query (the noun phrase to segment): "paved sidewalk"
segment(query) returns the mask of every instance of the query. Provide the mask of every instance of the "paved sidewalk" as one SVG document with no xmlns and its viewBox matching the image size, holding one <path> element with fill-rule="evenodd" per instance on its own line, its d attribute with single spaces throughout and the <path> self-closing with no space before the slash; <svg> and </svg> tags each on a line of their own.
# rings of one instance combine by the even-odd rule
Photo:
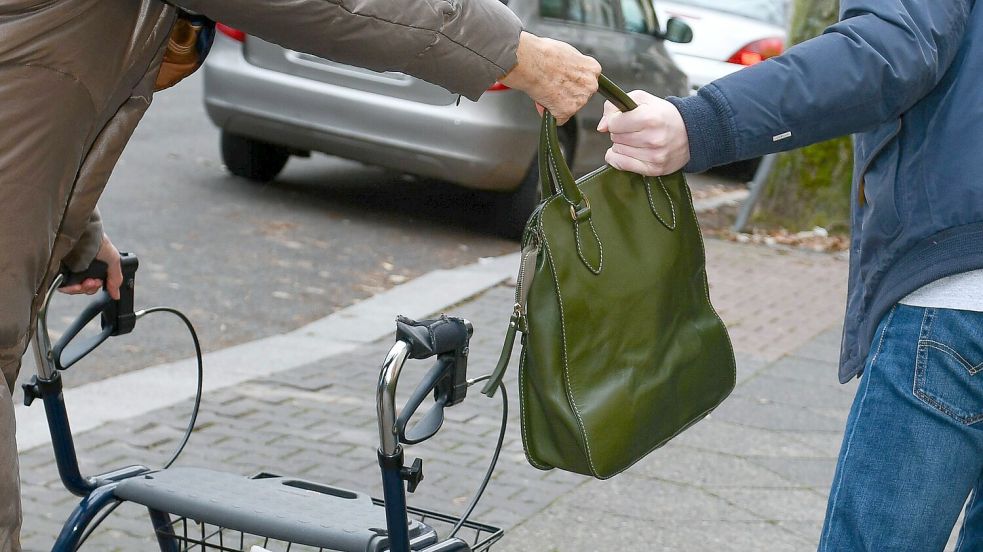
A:
<svg viewBox="0 0 983 552">
<path fill-rule="evenodd" d="M 622 475 L 604 483 L 560 472 L 540 472 L 526 464 L 519 435 L 515 363 L 510 371 L 511 427 L 495 478 L 474 517 L 509 529 L 498 551 L 569 552 L 632 549 L 688 551 L 814 550 L 845 419 L 855 386 L 836 384 L 836 362 L 847 263 L 831 256 L 712 241 L 707 242 L 712 298 L 730 329 L 738 355 L 739 385 L 733 396 L 712 415 Z M 373 401 L 378 369 L 391 343 L 386 339 L 325 360 L 206 394 L 197 430 L 180 464 L 211 466 L 248 475 L 266 469 L 380 494 L 375 453 L 377 434 Z M 500 403 L 474 392 L 467 403 L 448 411 L 450 421 L 435 442 L 411 448 L 407 454 L 424 458 L 427 478 L 410 503 L 447 511 L 462 510 L 484 470 L 497 433 Z M 83 470 L 90 473 L 129 463 L 160 463 L 180 436 L 191 401 L 78 434 Z M 46 550 L 76 500 L 60 487 L 50 448 L 41 446 L 22 453 L 25 511 L 25 549 Z M 512 289 L 502 284 L 445 311 L 472 319 L 476 328 L 470 364 L 472 376 L 491 369 L 496 359 L 512 302 Z M 124 504 L 92 538 L 89 550 L 153 551 L 143 510 Z M 406 383 L 428 366 L 407 364 Z M 222 366 L 205 366 L 220 373 Z"/>
</svg>

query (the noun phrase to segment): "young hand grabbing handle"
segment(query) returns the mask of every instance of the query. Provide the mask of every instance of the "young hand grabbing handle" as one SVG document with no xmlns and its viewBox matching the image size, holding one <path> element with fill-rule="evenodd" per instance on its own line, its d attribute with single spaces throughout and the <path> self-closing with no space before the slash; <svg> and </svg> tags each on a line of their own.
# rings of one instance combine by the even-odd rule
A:
<svg viewBox="0 0 983 552">
<path fill-rule="evenodd" d="M 635 90 L 628 94 L 638 104 L 637 108 L 623 113 L 609 101 L 605 103 L 604 114 L 597 128 L 601 132 L 609 132 L 613 144 L 605 156 L 606 162 L 615 168 L 648 176 L 661 176 L 681 170 L 690 160 L 689 142 L 684 121 L 676 107 L 669 102 L 640 90 Z"/>
</svg>

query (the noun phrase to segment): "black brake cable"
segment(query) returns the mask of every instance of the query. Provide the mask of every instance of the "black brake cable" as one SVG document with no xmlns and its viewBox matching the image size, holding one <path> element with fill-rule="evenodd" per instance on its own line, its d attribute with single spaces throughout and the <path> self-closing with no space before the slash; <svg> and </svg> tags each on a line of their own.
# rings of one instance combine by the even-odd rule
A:
<svg viewBox="0 0 983 552">
<path fill-rule="evenodd" d="M 504 382 L 499 382 L 499 388 L 501 392 L 502 402 L 502 421 L 498 441 L 493 455 L 487 471 L 484 478 L 475 493 L 469 505 L 450 533 L 448 539 L 453 538 L 463 526 L 472 514 L 488 485 L 493 474 L 502 450 L 506 434 L 508 415 L 508 397 L 506 388 Z M 491 378 L 491 374 L 467 381 L 468 387 L 487 380 Z"/>
<path fill-rule="evenodd" d="M 134 313 L 137 319 L 155 312 L 167 312 L 175 315 L 180 318 L 187 328 L 194 343 L 197 362 L 197 382 L 196 393 L 189 423 L 180 443 L 172 455 L 163 466 L 161 470 L 170 468 L 182 453 L 190 438 L 195 426 L 201 403 L 203 390 L 203 357 L 199 339 L 191 321 L 182 312 L 170 307 L 159 306 L 141 310 Z M 99 515 L 89 526 L 77 545 L 76 549 L 80 548 L 105 519 L 115 511 L 125 501 L 118 501 Z"/>
<path fill-rule="evenodd" d="M 194 429 L 200 408 L 203 390 L 203 360 L 201 346 L 196 332 L 190 320 L 182 312 L 170 307 L 159 306 L 136 311 L 135 315 L 138 320 L 148 314 L 159 312 L 167 312 L 178 316 L 186 326 L 192 338 L 194 344 L 197 362 L 197 384 L 195 398 L 189 422 L 181 442 L 170 458 L 161 469 L 167 469 L 178 459 L 187 444 Z"/>
</svg>

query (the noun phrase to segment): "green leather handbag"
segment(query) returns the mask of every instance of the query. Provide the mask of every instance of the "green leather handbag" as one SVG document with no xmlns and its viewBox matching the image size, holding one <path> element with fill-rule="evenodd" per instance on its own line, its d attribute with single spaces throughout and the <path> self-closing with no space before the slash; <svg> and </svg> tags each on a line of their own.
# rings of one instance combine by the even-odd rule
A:
<svg viewBox="0 0 983 552">
<path fill-rule="evenodd" d="M 507 369 L 517 331 L 523 335 L 519 378 L 522 439 L 529 463 L 540 469 L 556 468 L 605 479 L 618 474 L 708 414 L 726 398 L 735 385 L 735 361 L 727 330 L 710 303 L 702 238 L 689 190 L 682 173 L 651 178 L 605 166 L 575 181 L 562 156 L 554 116 L 544 114 L 539 155 L 543 201 L 533 213 L 524 232 L 515 306 L 501 359 L 483 392 L 492 395 Z M 632 99 L 602 75 L 599 91 L 623 111 L 637 107 Z"/>
</svg>

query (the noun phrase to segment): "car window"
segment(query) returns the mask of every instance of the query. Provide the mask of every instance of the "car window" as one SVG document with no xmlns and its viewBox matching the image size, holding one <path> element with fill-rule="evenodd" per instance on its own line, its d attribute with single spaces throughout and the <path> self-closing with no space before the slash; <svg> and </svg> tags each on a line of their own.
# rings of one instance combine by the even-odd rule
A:
<svg viewBox="0 0 983 552">
<path fill-rule="evenodd" d="M 542 17 L 558 19 L 581 23 L 585 23 L 585 11 L 583 7 L 583 0 L 541 0 L 540 7 L 540 13 Z"/>
<path fill-rule="evenodd" d="M 585 0 L 584 4 L 585 10 L 585 23 L 598 26 L 612 28 L 617 28 L 618 24 L 616 14 L 615 0 Z"/>
<path fill-rule="evenodd" d="M 540 7 L 540 15 L 547 18 L 561 19 L 567 21 L 611 28 L 618 28 L 615 5 L 616 0 L 541 0 Z"/>
<path fill-rule="evenodd" d="M 623 29 L 630 32 L 650 34 L 656 27 L 655 16 L 647 0 L 621 0 L 621 6 L 623 21 Z"/>
<path fill-rule="evenodd" d="M 789 0 L 670 0 L 675 3 L 694 6 L 738 15 L 784 27 L 787 25 L 789 16 Z"/>
</svg>

